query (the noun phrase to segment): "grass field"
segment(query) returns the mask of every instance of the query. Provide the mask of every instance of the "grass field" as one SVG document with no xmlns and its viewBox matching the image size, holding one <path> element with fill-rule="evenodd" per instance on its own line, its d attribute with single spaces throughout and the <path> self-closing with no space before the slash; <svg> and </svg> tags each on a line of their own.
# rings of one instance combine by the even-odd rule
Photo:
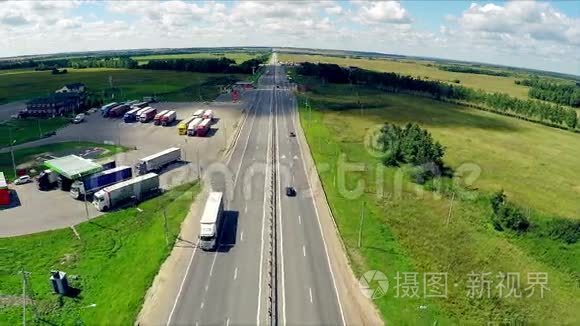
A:
<svg viewBox="0 0 580 326">
<path fill-rule="evenodd" d="M 516 77 L 505 77 L 466 73 L 451 72 L 438 69 L 434 64 L 426 61 L 416 62 L 398 60 L 380 59 L 369 59 L 347 58 L 327 56 L 278 53 L 279 61 L 288 62 L 309 62 L 332 63 L 345 66 L 354 66 L 370 70 L 385 72 L 392 72 L 424 78 L 428 77 L 431 80 L 438 80 L 446 82 L 451 82 L 455 80 L 460 80 L 460 85 L 476 89 L 481 89 L 490 92 L 506 93 L 513 96 L 524 99 L 528 99 L 528 87 L 514 84 Z"/>
<path fill-rule="evenodd" d="M 40 154 L 49 153 L 56 156 L 62 155 L 66 155 L 72 152 L 80 152 L 87 149 L 96 148 L 101 148 L 107 150 L 102 157 L 109 156 L 128 150 L 127 148 L 121 146 L 86 142 L 63 142 L 35 147 L 20 149 L 14 151 L 14 157 L 16 165 L 28 162 L 36 156 Z M 13 171 L 12 159 L 10 152 L 6 153 L 0 153 L 0 171 L 4 172 L 7 179 L 12 179 Z"/>
<path fill-rule="evenodd" d="M 68 69 L 68 74 L 58 75 L 52 75 L 50 71 L 42 71 L 22 70 L 11 73 L 5 72 L 0 75 L 0 103 L 28 99 L 38 96 L 44 96 L 51 93 L 68 83 L 79 82 L 85 83 L 91 92 L 99 95 L 110 91 L 111 82 L 115 90 L 117 100 L 134 99 L 155 95 L 166 101 L 186 101 L 199 100 L 200 96 L 205 100 L 213 100 L 219 93 L 219 84 L 228 83 L 227 79 L 238 80 L 248 78 L 244 75 L 212 74 L 151 70 L 127 69 L 88 68 L 86 69 Z"/>
<path fill-rule="evenodd" d="M 149 60 L 160 59 L 198 59 L 215 58 L 217 59 L 225 57 L 234 60 L 238 64 L 248 60 L 254 58 L 259 54 L 255 53 L 235 52 L 222 53 L 197 53 L 175 54 L 148 55 L 144 56 L 136 56 L 131 58 L 139 62 L 139 64 L 146 64 Z"/>
<path fill-rule="evenodd" d="M 30 285 L 34 293 L 34 303 L 40 319 L 39 325 L 132 325 L 138 313 L 146 292 L 162 263 L 168 255 L 192 201 L 200 190 L 199 184 L 187 184 L 176 188 L 158 197 L 142 203 L 137 207 L 110 213 L 76 226 L 80 239 L 76 237 L 71 229 L 64 229 L 25 236 L 0 239 L 0 292 L 5 306 L 0 309 L 0 325 L 14 325 L 22 323 L 22 308 L 18 304 L 22 292 L 20 270 L 31 272 Z M 71 286 L 80 290 L 78 298 L 61 297 L 53 294 L 49 280 L 49 272 L 56 269 L 67 272 Z M 166 212 L 169 240 L 169 246 L 165 240 L 163 212 Z M 34 316 L 29 302 L 27 318 L 29 323 Z"/>
<path fill-rule="evenodd" d="M 316 85 L 315 89 L 306 94 L 312 107 L 311 111 L 301 107 L 301 119 L 327 195 L 354 270 L 358 276 L 369 270 L 378 270 L 386 274 L 390 282 L 389 293 L 375 302 L 388 324 L 479 324 L 488 322 L 521 323 L 579 323 L 580 313 L 576 308 L 580 303 L 580 277 L 580 243 L 568 245 L 531 233 L 521 236 L 495 231 L 488 220 L 492 213 L 486 192 L 503 187 L 510 199 L 533 208 L 532 219 L 538 221 L 553 212 L 577 219 L 580 206 L 571 186 L 574 182 L 574 166 L 578 166 L 580 138 L 575 135 L 509 118 L 467 108 L 409 96 L 380 93 L 371 89 L 358 89 L 363 106 L 362 114 L 356 98 L 348 85 Z M 468 196 L 460 195 L 451 204 L 451 198 L 417 188 L 399 169 L 383 167 L 367 148 L 364 141 L 367 132 L 385 121 L 400 123 L 416 120 L 447 148 L 444 161 L 456 169 L 463 163 L 476 163 L 483 171 L 472 188 L 479 189 Z M 519 298 L 501 298 L 497 290 L 499 272 L 516 272 L 520 274 L 522 291 L 528 286 L 527 272 L 548 272 L 550 291 L 542 298 L 538 295 Z M 339 153 L 344 153 L 348 162 L 364 164 L 364 171 L 347 173 L 345 180 L 347 189 L 353 189 L 359 181 L 364 183 L 364 193 L 352 199 L 343 191 L 338 191 L 337 160 Z M 396 272 L 418 272 L 419 298 L 396 298 Z M 447 298 L 425 298 L 423 276 L 430 272 L 447 273 Z M 490 272 L 492 297 L 468 298 L 468 274 Z M 357 247 L 359 218 L 364 204 L 363 247 Z"/>
<path fill-rule="evenodd" d="M 0 148 L 9 146 L 11 141 L 15 141 L 15 144 L 23 143 L 29 141 L 41 138 L 44 134 L 58 129 L 70 123 L 70 119 L 58 117 L 57 118 L 43 119 L 13 119 L 0 123 Z"/>
</svg>

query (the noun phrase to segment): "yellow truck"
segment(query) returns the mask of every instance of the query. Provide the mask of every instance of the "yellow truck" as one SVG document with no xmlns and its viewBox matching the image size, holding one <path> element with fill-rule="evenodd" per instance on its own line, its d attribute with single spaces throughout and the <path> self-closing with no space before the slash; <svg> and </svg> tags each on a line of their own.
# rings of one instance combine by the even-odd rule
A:
<svg viewBox="0 0 580 326">
<path fill-rule="evenodd" d="M 190 122 L 192 122 L 195 118 L 195 116 L 191 116 L 191 117 L 185 119 L 180 122 L 178 126 L 178 131 L 179 135 L 187 135 L 188 126 Z"/>
</svg>

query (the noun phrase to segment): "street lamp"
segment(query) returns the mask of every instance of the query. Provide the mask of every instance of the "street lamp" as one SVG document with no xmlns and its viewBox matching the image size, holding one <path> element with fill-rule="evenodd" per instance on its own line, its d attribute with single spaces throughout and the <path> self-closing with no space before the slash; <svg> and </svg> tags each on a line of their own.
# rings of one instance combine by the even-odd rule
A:
<svg viewBox="0 0 580 326">
<path fill-rule="evenodd" d="M 15 161 L 14 152 L 13 147 L 16 142 L 16 140 L 11 140 L 10 147 L 11 157 L 13 166 L 14 174 L 14 178 L 17 178 L 17 173 Z"/>
</svg>

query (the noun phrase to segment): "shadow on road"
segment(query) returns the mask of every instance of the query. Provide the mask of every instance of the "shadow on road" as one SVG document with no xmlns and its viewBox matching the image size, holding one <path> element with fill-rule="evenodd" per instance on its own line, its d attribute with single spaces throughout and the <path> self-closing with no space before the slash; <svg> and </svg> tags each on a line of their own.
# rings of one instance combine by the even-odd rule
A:
<svg viewBox="0 0 580 326">
<path fill-rule="evenodd" d="M 228 252 L 231 248 L 235 246 L 237 237 L 237 233 L 239 213 L 238 211 L 224 211 L 223 214 L 224 214 L 220 233 L 219 244 L 217 251 L 220 252 Z"/>
</svg>

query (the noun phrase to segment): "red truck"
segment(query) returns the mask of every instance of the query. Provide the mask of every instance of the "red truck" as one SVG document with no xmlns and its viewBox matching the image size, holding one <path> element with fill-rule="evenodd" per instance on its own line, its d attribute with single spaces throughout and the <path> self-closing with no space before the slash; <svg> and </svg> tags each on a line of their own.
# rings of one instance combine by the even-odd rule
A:
<svg viewBox="0 0 580 326">
<path fill-rule="evenodd" d="M 109 111 L 108 117 L 113 118 L 123 117 L 126 112 L 129 111 L 130 107 L 130 106 L 126 104 L 121 104 L 123 105 L 119 105 L 113 108 Z"/>
<path fill-rule="evenodd" d="M 9 190 L 3 173 L 1 171 L 0 173 L 0 205 L 9 205 L 10 203 L 10 190 Z"/>
<path fill-rule="evenodd" d="M 196 128 L 196 135 L 200 137 L 206 136 L 210 128 L 211 123 L 211 119 L 204 119 Z"/>
<path fill-rule="evenodd" d="M 162 118 L 165 114 L 169 112 L 169 110 L 163 110 L 155 115 L 154 120 L 153 120 L 155 125 L 160 125 L 162 120 Z"/>
<path fill-rule="evenodd" d="M 176 119 L 176 112 L 174 111 L 168 111 L 166 114 L 161 117 L 161 125 L 164 126 L 168 126 L 172 124 Z"/>
<path fill-rule="evenodd" d="M 150 108 L 141 113 L 141 114 L 139 118 L 139 121 L 143 123 L 146 123 L 154 119 L 155 115 L 157 114 L 157 110 L 153 108 Z"/>
</svg>

